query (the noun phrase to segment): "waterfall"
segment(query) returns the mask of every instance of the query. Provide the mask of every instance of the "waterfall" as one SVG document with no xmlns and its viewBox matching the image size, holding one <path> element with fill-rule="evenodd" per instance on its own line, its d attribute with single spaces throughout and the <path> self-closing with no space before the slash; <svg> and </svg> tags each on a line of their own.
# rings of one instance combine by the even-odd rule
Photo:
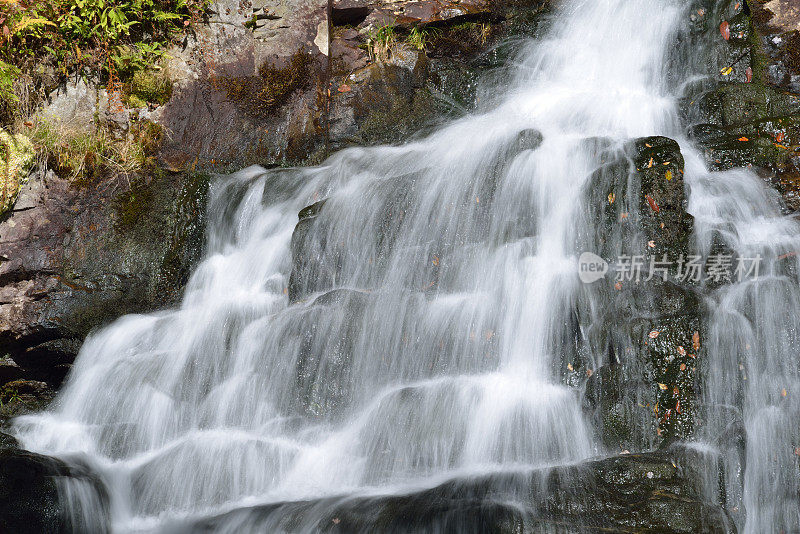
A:
<svg viewBox="0 0 800 534">
<path fill-rule="evenodd" d="M 109 488 L 113 527 L 118 531 L 156 531 L 176 521 L 217 514 L 247 506 L 369 493 L 389 494 L 433 486 L 444 480 L 524 466 L 545 469 L 608 454 L 581 408 L 581 389 L 562 380 L 562 371 L 574 357 L 575 306 L 603 309 L 603 293 L 586 291 L 575 266 L 593 222 L 584 216 L 584 192 L 602 160 L 597 140 L 614 151 L 636 137 L 664 135 L 681 142 L 698 250 L 723 247 L 733 254 L 765 257 L 760 278 L 708 290 L 708 358 L 702 401 L 711 407 L 696 443 L 718 452 L 729 507 L 741 506 L 747 532 L 792 531 L 799 527 L 798 481 L 792 444 L 799 445 L 800 384 L 797 367 L 800 327 L 797 252 L 800 226 L 781 215 L 777 200 L 751 171 L 709 173 L 683 134 L 665 60 L 687 6 L 676 0 L 572 0 L 563 2 L 547 37 L 527 44 L 511 65 L 513 77 L 494 107 L 450 123 L 424 139 L 400 146 L 346 149 L 314 168 L 265 170 L 255 166 L 218 179 L 211 194 L 206 258 L 191 276 L 180 309 L 123 317 L 86 340 L 60 397 L 48 412 L 17 420 L 17 435 L 28 450 L 89 463 Z M 747 443 L 725 443 L 719 439 L 729 424 L 740 424 Z"/>
</svg>

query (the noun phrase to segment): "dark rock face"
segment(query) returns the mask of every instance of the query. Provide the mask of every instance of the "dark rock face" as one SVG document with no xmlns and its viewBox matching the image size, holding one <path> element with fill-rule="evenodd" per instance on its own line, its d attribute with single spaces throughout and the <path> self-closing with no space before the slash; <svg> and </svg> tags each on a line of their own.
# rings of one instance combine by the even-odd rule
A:
<svg viewBox="0 0 800 534">
<path fill-rule="evenodd" d="M 324 147 L 324 94 L 329 52 L 327 2 L 319 0 L 245 2 L 218 0 L 211 5 L 213 13 L 208 23 L 187 40 L 183 49 L 175 51 L 169 68 L 177 79 L 173 97 L 154 117 L 171 135 L 162 150 L 162 160 L 170 167 L 183 170 L 194 162 L 203 166 L 239 167 L 254 163 L 319 160 L 312 152 Z M 281 80 L 293 76 L 291 64 L 298 55 L 309 63 L 291 84 L 284 87 L 278 102 L 272 107 L 254 102 L 252 91 L 242 91 L 241 87 L 259 85 L 255 92 L 271 91 Z M 264 76 L 269 70 L 274 76 Z"/>
<path fill-rule="evenodd" d="M 0 223 L 0 352 L 3 356 L 0 388 L 9 381 L 21 379 L 37 381 L 55 388 L 63 379 L 83 339 L 89 331 L 113 320 L 125 313 L 155 310 L 176 302 L 193 265 L 199 258 L 204 240 L 204 214 L 208 177 L 195 174 L 173 175 L 162 174 L 149 179 L 117 176 L 80 188 L 49 173 L 45 176 L 34 175 L 22 191 L 12 213 Z M 48 400 L 52 392 L 24 390 L 12 384 L 5 385 L 3 396 L 24 401 L 27 395 Z"/>
<path fill-rule="evenodd" d="M 708 499 L 708 489 L 696 485 L 697 469 L 704 459 L 689 451 L 673 450 L 665 452 L 620 456 L 552 470 L 503 473 L 476 478 L 456 479 L 431 489 L 408 495 L 328 499 L 321 501 L 293 502 L 239 510 L 194 524 L 176 527 L 176 532 L 215 532 L 224 526 L 258 530 L 276 530 L 304 528 L 315 531 L 336 533 L 385 532 L 531 533 L 536 532 L 712 532 L 716 533 L 735 532 L 725 511 Z"/>
<path fill-rule="evenodd" d="M 785 0 L 735 2 L 725 1 L 697 1 L 691 15 L 691 27 L 679 40 L 687 42 L 685 50 L 703 50 L 693 58 L 675 58 L 685 60 L 693 70 L 707 77 L 704 81 L 688 87 L 682 108 L 691 139 L 702 149 L 709 169 L 724 170 L 741 167 L 752 167 L 782 193 L 789 211 L 800 209 L 798 190 L 799 162 L 795 155 L 799 136 L 798 129 L 800 80 L 798 10 Z"/>
<path fill-rule="evenodd" d="M 593 251 L 610 263 L 616 274 L 583 288 L 586 301 L 579 299 L 576 312 L 577 349 L 566 375 L 567 381 L 576 385 L 586 380 L 585 401 L 587 410 L 599 431 L 601 441 L 612 450 L 646 450 L 692 435 L 695 395 L 694 360 L 698 356 L 691 340 L 701 332 L 700 305 L 691 283 L 676 282 L 680 260 L 688 257 L 693 218 L 686 213 L 683 174 L 684 161 L 677 142 L 663 137 L 636 139 L 623 148 L 608 147 L 604 140 L 589 141 L 597 144 L 603 163 L 587 184 L 585 198 L 586 228 L 593 229 L 593 234 L 585 236 L 584 250 Z M 592 310 L 588 304 L 593 298 L 610 304 L 603 310 Z"/>
<path fill-rule="evenodd" d="M 11 439 L 6 439 L 4 443 L 0 443 L 0 531 L 24 534 L 88 532 L 99 533 L 109 532 L 108 515 L 108 497 L 104 488 L 97 478 L 84 468 L 69 465 L 56 459 L 17 449 Z M 92 497 L 86 501 L 96 505 L 90 510 L 80 508 L 81 503 L 67 498 L 70 488 Z M 68 509 L 71 504 L 77 505 L 79 509 Z"/>
</svg>

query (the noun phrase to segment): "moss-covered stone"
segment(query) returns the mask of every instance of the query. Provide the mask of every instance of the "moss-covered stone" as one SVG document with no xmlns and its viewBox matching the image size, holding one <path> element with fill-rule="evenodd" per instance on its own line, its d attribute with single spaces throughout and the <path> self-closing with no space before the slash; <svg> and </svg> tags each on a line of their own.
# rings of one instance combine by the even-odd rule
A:
<svg viewBox="0 0 800 534">
<path fill-rule="evenodd" d="M 29 169 L 33 162 L 35 154 L 32 142 L 25 136 L 21 134 L 11 134 L 0 128 L 0 216 L 11 209 L 19 193 L 22 184 L 26 178 Z"/>
<path fill-rule="evenodd" d="M 291 56 L 285 66 L 277 66 L 270 63 L 265 63 L 260 67 L 256 76 L 239 77 L 224 75 L 215 77 L 212 81 L 215 88 L 224 92 L 230 101 L 250 115 L 257 118 L 267 116 L 288 101 L 291 94 L 309 84 L 312 73 L 313 58 L 309 53 L 301 49 Z"/>
</svg>

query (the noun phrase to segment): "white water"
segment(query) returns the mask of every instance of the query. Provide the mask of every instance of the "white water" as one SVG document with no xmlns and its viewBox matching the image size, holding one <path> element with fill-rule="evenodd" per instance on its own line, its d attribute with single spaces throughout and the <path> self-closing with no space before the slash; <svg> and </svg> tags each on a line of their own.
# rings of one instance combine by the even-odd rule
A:
<svg viewBox="0 0 800 534">
<path fill-rule="evenodd" d="M 319 497 L 377 488 L 383 492 L 433 484 L 448 477 L 523 465 L 559 465 L 603 454 L 580 410 L 579 391 L 561 384 L 560 370 L 568 360 L 570 313 L 580 285 L 575 268 L 582 222 L 580 197 L 599 157 L 586 138 L 607 137 L 619 142 L 646 135 L 679 135 L 675 101 L 664 84 L 663 61 L 684 5 L 663 0 L 573 0 L 565 3 L 549 36 L 524 50 L 506 95 L 494 110 L 457 121 L 420 142 L 393 148 L 352 149 L 339 153 L 317 168 L 271 171 L 253 167 L 221 180 L 211 201 L 208 256 L 193 275 L 180 310 L 124 318 L 88 339 L 53 411 L 17 422 L 25 448 L 66 458 L 82 456 L 101 474 L 111 491 L 113 525 L 119 531 L 151 530 L 175 518 L 207 515 L 250 504 Z M 779 524 L 797 525 L 797 506 L 778 502 L 769 469 L 787 466 L 786 449 L 775 462 L 759 459 L 770 441 L 783 446 L 795 438 L 781 421 L 797 411 L 796 342 L 780 337 L 800 319 L 786 315 L 799 304 L 796 280 L 786 280 L 759 301 L 740 285 L 720 292 L 712 360 L 720 365 L 728 359 L 730 333 L 754 332 L 740 343 L 768 347 L 765 360 L 743 354 L 751 379 L 743 399 L 725 396 L 731 377 L 720 374 L 708 394 L 710 402 L 743 406 L 748 442 L 743 498 L 750 531 Z M 700 241 L 721 225 L 739 224 L 736 246 L 790 249 L 800 230 L 778 218 L 767 200 L 737 198 L 758 179 L 743 171 L 709 176 L 683 142 Z M 287 296 L 291 263 L 290 242 L 300 208 L 328 198 L 311 229 L 311 244 L 323 240 L 338 251 L 325 259 L 338 265 L 326 286 L 351 290 L 316 302 L 316 293 L 291 306 Z M 535 150 L 512 151 L 517 134 L 528 127 L 542 132 L 543 144 Z M 793 413 L 772 390 L 786 381 Z M 752 223 L 756 220 L 787 230 L 777 238 Z M 309 291 L 326 276 L 306 271 Z M 731 326 L 727 313 L 744 323 Z"/>
</svg>

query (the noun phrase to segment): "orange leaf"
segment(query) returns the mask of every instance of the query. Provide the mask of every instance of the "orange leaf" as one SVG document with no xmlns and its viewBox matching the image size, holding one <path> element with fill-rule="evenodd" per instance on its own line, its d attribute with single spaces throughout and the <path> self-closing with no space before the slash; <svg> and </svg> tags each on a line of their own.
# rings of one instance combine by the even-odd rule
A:
<svg viewBox="0 0 800 534">
<path fill-rule="evenodd" d="M 647 202 L 649 206 L 655 213 L 659 213 L 660 209 L 658 205 L 655 201 L 650 195 L 646 195 L 645 197 Z"/>
<path fill-rule="evenodd" d="M 728 22 L 727 21 L 723 21 L 720 25 L 719 29 L 722 36 L 726 41 L 730 39 L 730 26 Z"/>
<path fill-rule="evenodd" d="M 694 351 L 699 350 L 700 346 L 700 336 L 698 331 L 695 331 L 692 336 L 692 344 Z"/>
<path fill-rule="evenodd" d="M 659 331 L 653 330 L 647 335 L 652 339 L 654 339 L 658 337 L 659 333 Z"/>
<path fill-rule="evenodd" d="M 750 140 L 746 137 L 742 137 L 737 140 L 741 142 L 746 142 Z"/>
</svg>

